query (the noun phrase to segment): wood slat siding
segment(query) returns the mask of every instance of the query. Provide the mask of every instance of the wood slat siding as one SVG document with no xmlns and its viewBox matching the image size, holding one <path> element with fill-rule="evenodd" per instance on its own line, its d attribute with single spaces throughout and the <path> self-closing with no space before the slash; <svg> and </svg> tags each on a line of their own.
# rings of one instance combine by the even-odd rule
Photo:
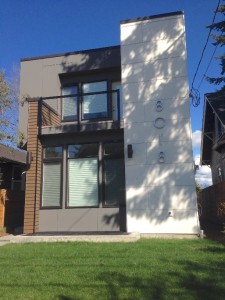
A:
<svg viewBox="0 0 225 300">
<path fill-rule="evenodd" d="M 29 104 L 28 134 L 27 150 L 31 152 L 33 159 L 30 168 L 27 172 L 26 181 L 25 209 L 24 216 L 24 233 L 29 233 L 38 232 L 39 228 L 39 213 L 41 194 L 41 176 L 42 154 L 42 147 L 40 142 L 38 138 L 38 101 L 31 102 Z M 55 110 L 43 102 L 42 107 L 42 126 L 52 126 L 60 124 L 60 117 Z"/>
<path fill-rule="evenodd" d="M 55 111 L 49 106 L 43 102 L 42 109 L 42 126 L 48 126 L 59 125 L 60 123 L 60 117 L 57 113 L 56 111 Z"/>
<path fill-rule="evenodd" d="M 207 219 L 215 223 L 223 224 L 225 221 L 225 181 L 219 183 L 203 189 L 198 198 L 199 209 L 200 217 L 204 219 Z"/>
<path fill-rule="evenodd" d="M 37 135 L 38 131 L 38 126 L 37 128 L 38 120 L 38 102 L 29 102 L 29 107 L 28 130 L 28 136 L 27 151 L 32 152 L 32 161 L 29 170 L 27 171 L 26 180 L 25 208 L 24 215 L 24 233 L 29 233 L 38 232 L 39 226 L 39 212 L 41 192 L 41 167 L 42 151 L 42 147 Z"/>
</svg>

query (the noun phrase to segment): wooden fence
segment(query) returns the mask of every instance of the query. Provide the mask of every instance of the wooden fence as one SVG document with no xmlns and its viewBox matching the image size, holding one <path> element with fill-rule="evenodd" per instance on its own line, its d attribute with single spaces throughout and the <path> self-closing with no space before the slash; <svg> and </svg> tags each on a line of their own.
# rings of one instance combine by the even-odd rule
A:
<svg viewBox="0 0 225 300">
<path fill-rule="evenodd" d="M 206 188 L 202 190 L 199 194 L 198 200 L 199 214 L 201 219 L 205 219 L 215 223 L 221 224 L 225 224 L 225 181 L 222 182 L 217 184 Z"/>
<path fill-rule="evenodd" d="M 6 228 L 8 232 L 13 232 L 15 228 L 24 226 L 23 225 L 24 219 L 24 208 L 25 192 L 23 191 L 11 191 L 13 190 L 0 189 L 0 228 L 6 227 L 4 228 Z"/>
</svg>

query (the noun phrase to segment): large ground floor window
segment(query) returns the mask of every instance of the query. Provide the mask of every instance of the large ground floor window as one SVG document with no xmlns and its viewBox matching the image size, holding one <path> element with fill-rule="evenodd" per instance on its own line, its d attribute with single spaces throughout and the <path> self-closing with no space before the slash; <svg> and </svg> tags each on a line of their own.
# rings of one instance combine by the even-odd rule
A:
<svg viewBox="0 0 225 300">
<path fill-rule="evenodd" d="M 124 147 L 122 142 L 109 142 L 105 143 L 100 143 L 80 144 L 68 145 L 64 147 L 50 147 L 44 148 L 43 165 L 42 202 L 42 207 L 47 208 L 59 207 L 62 202 L 67 208 L 88 207 L 117 207 L 125 202 L 125 185 L 124 162 Z M 62 153 L 66 156 L 65 160 Z"/>
<path fill-rule="evenodd" d="M 72 145 L 68 146 L 68 150 L 67 177 L 68 181 L 67 190 L 67 203 L 68 207 L 97 207 L 99 202 L 98 181 L 98 144 L 84 144 L 82 145 Z"/>
</svg>

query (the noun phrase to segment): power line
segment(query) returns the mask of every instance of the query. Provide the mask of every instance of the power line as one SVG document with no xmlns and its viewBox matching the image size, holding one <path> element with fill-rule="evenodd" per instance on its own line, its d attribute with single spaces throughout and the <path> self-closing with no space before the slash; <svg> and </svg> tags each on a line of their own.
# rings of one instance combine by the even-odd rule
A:
<svg viewBox="0 0 225 300">
<path fill-rule="evenodd" d="M 210 60 L 203 75 L 198 87 L 198 91 L 199 90 L 202 83 L 205 78 L 209 68 L 211 64 L 212 60 L 213 59 L 218 46 L 217 44 L 216 47 L 215 47 L 210 59 Z"/>
<path fill-rule="evenodd" d="M 200 94 L 198 90 L 194 87 L 194 83 L 198 72 L 207 46 L 209 41 L 210 36 L 212 29 L 213 28 L 210 28 L 206 41 L 205 45 L 204 46 L 201 54 L 200 59 L 195 72 L 192 82 L 191 87 L 190 96 L 192 99 L 192 103 L 194 107 L 197 107 L 200 103 Z M 214 23 L 218 8 L 219 8 L 221 0 L 219 0 L 213 17 L 212 23 L 211 25 L 215 24 Z"/>
</svg>

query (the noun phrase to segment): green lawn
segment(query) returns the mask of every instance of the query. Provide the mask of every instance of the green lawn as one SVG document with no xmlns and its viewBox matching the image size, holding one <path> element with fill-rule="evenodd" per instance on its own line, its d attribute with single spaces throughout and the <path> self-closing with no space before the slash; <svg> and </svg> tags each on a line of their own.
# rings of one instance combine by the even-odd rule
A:
<svg viewBox="0 0 225 300">
<path fill-rule="evenodd" d="M 63 300 L 82 299 L 177 299 L 197 299 L 212 300 L 225 299 L 225 247 L 220 244 L 206 240 L 174 240 L 144 239 L 134 243 L 112 243 L 106 244 L 84 243 L 67 243 L 13 244 L 0 247 L 0 299 L 59 299 Z"/>
</svg>

